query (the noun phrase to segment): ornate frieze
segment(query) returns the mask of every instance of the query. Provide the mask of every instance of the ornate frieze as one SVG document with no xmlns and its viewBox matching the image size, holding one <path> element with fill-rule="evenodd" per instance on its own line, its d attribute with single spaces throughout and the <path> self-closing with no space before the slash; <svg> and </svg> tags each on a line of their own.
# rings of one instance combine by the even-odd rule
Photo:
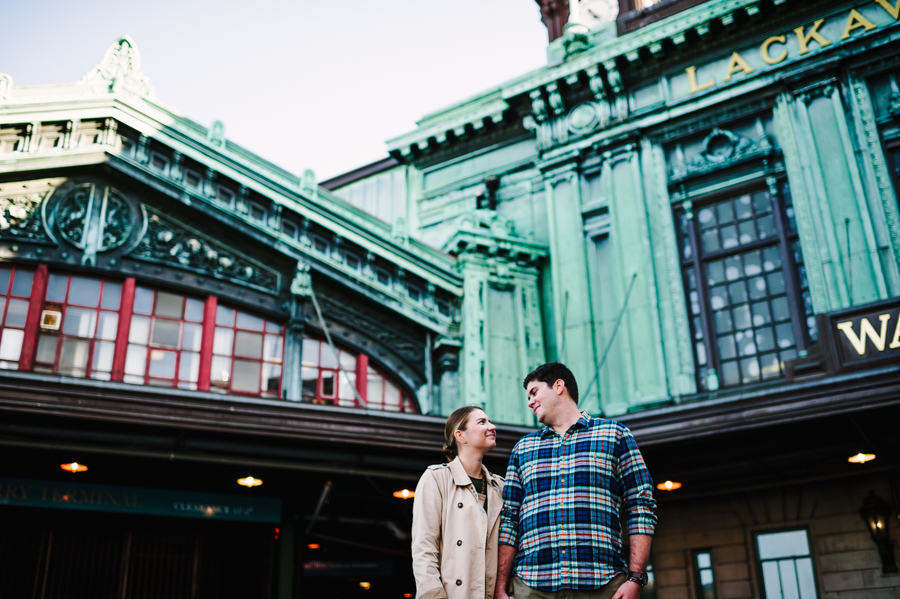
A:
<svg viewBox="0 0 900 599">
<path fill-rule="evenodd" d="M 134 42 L 128 35 L 111 44 L 100 63 L 82 77 L 82 83 L 97 84 L 106 87 L 111 94 L 122 91 L 129 92 L 142 96 L 153 96 L 153 91 L 146 76 L 140 71 L 140 59 L 139 52 Z"/>
<path fill-rule="evenodd" d="M 760 122 L 757 127 L 759 136 L 755 139 L 751 139 L 724 129 L 714 128 L 702 142 L 700 151 L 691 159 L 685 159 L 684 155 L 679 146 L 677 146 L 670 162 L 670 183 L 678 182 L 695 175 L 703 174 L 730 166 L 748 159 L 765 157 L 773 153 L 774 149 Z"/>
<path fill-rule="evenodd" d="M 130 253 L 130 257 L 141 260 L 165 264 L 215 278 L 225 279 L 235 284 L 249 287 L 274 294 L 279 293 L 281 289 L 279 272 L 241 254 L 224 244 L 209 239 L 201 233 L 155 209 L 147 207 L 148 218 L 146 231 L 135 248 Z"/>
<path fill-rule="evenodd" d="M 43 224 L 40 213 L 40 208 L 44 199 L 51 193 L 46 191 L 15 194 L 5 194 L 0 197 L 0 238 L 10 238 L 41 242 L 50 241 Z"/>
</svg>

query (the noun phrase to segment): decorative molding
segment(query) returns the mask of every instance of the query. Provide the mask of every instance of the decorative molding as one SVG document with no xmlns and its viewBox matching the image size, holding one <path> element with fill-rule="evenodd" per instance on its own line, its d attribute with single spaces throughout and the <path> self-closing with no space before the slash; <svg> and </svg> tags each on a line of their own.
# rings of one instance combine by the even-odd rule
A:
<svg viewBox="0 0 900 599">
<path fill-rule="evenodd" d="M 763 132 L 755 141 L 724 129 L 714 128 L 702 143 L 702 150 L 692 159 L 685 162 L 683 156 L 672 161 L 670 179 L 671 183 L 679 182 L 690 177 L 729 167 L 737 163 L 753 158 L 771 155 L 774 149 L 768 138 Z"/>
<path fill-rule="evenodd" d="M 481 254 L 495 258 L 503 262 L 515 262 L 531 265 L 548 253 L 546 246 L 530 242 L 516 235 L 514 222 L 491 210 L 475 210 L 462 219 L 457 230 L 444 246 L 443 250 L 454 255 L 469 254 Z"/>
<path fill-rule="evenodd" d="M 13 80 L 11 76 L 4 73 L 0 73 L 0 102 L 4 101 L 10 96 L 13 86 Z"/>
<path fill-rule="evenodd" d="M 203 234 L 153 208 L 145 207 L 149 215 L 147 230 L 137 245 L 130 253 L 130 257 L 140 260 L 169 265 L 203 275 L 226 280 L 235 284 L 252 288 L 272 294 L 278 294 L 281 290 L 280 274 L 275 270 L 239 253 L 226 245 L 209 239 Z"/>
<path fill-rule="evenodd" d="M 811 299 L 815 313 L 825 312 L 829 310 L 829 299 L 821 262 L 821 254 L 809 204 L 810 200 L 807 192 L 796 139 L 796 133 L 790 112 L 792 100 L 788 94 L 782 94 L 776 103 L 774 110 L 774 121 L 779 134 L 795 211 L 802 249 L 804 256 Z"/>
<path fill-rule="evenodd" d="M 42 221 L 40 209 L 44 200 L 50 195 L 50 191 L 31 192 L 16 194 L 7 194 L 0 197 L 0 238 L 8 238 L 40 242 L 51 242 L 51 238 L 47 234 Z"/>
<path fill-rule="evenodd" d="M 132 39 L 128 36 L 124 36 L 111 44 L 100 63 L 82 77 L 82 83 L 99 84 L 106 86 L 111 94 L 123 91 L 133 93 L 139 96 L 152 97 L 153 91 L 149 84 L 149 79 L 140 71 L 140 56 L 137 47 Z"/>
<path fill-rule="evenodd" d="M 851 87 L 853 91 L 853 97 L 859 115 L 865 143 L 865 149 L 869 156 L 890 238 L 892 253 L 895 265 L 900 263 L 900 217 L 891 179 L 884 156 L 868 88 L 865 82 L 857 79 L 852 79 Z"/>
</svg>

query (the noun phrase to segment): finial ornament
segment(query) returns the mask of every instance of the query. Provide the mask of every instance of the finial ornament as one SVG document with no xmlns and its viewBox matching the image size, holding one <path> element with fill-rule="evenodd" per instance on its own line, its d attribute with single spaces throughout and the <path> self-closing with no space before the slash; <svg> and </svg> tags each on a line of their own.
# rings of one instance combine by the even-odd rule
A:
<svg viewBox="0 0 900 599">
<path fill-rule="evenodd" d="M 107 50 L 102 60 L 82 77 L 82 82 L 102 84 L 106 85 L 110 93 L 125 91 L 142 96 L 153 96 L 153 91 L 149 84 L 148 78 L 144 76 L 140 69 L 140 58 L 138 49 L 131 37 L 126 35 L 112 43 Z"/>
<path fill-rule="evenodd" d="M 6 100 L 10 95 L 12 90 L 13 84 L 13 80 L 11 76 L 4 73 L 0 73 L 0 102 Z"/>
<path fill-rule="evenodd" d="M 225 145 L 225 129 L 223 121 L 215 120 L 208 131 L 207 136 L 208 141 L 214 145 L 224 147 Z"/>
</svg>

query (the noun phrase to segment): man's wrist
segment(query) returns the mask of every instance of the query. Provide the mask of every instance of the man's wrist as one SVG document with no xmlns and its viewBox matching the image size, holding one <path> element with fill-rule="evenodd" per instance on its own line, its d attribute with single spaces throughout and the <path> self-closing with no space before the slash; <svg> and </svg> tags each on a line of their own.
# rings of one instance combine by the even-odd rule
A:
<svg viewBox="0 0 900 599">
<path fill-rule="evenodd" d="M 632 582 L 636 584 L 640 587 L 646 586 L 648 579 L 646 572 L 640 571 L 628 571 L 627 574 L 626 582 Z"/>
</svg>

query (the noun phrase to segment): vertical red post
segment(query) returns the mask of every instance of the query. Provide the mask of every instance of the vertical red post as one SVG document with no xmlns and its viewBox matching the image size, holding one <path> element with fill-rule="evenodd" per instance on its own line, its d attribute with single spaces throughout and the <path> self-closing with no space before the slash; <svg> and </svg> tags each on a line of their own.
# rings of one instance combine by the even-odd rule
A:
<svg viewBox="0 0 900 599">
<path fill-rule="evenodd" d="M 217 305 L 217 298 L 214 296 L 209 296 L 206 301 L 204 306 L 203 329 L 201 344 L 199 369 L 198 378 L 198 390 L 205 391 L 209 391 L 210 387 L 210 380 L 212 353 L 214 340 Z"/>
<path fill-rule="evenodd" d="M 133 311 L 133 305 L 135 294 L 136 282 L 133 276 L 125 279 L 122 288 L 115 348 L 111 377 L 111 381 L 122 381 L 124 377 L 124 370 L 127 353 L 128 339 L 130 331 L 130 327 Z"/>
<path fill-rule="evenodd" d="M 358 407 L 366 407 L 367 400 L 368 356 L 364 354 L 360 354 L 357 359 L 356 374 L 356 386 L 360 397 L 363 401 L 364 405 Z"/>
<path fill-rule="evenodd" d="M 33 369 L 40 318 L 43 307 L 49 275 L 47 266 L 42 264 L 38 266 L 34 274 L 28 311 L 24 332 L 23 344 L 18 367 L 21 370 L 29 371 Z"/>
</svg>

